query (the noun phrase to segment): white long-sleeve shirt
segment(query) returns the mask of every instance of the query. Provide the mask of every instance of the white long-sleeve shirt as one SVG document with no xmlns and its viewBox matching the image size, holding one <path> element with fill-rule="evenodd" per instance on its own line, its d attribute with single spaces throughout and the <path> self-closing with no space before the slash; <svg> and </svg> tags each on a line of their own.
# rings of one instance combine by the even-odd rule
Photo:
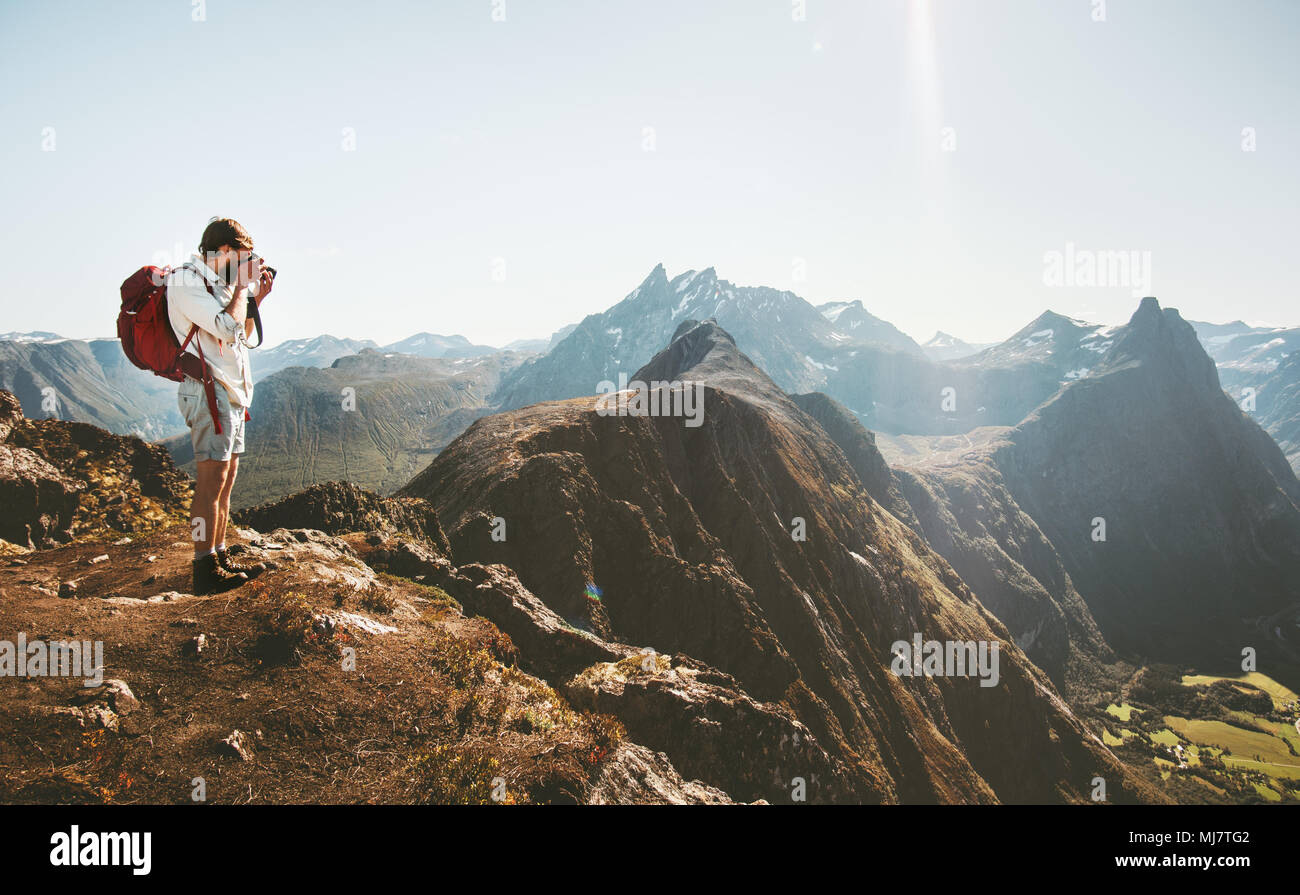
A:
<svg viewBox="0 0 1300 895">
<path fill-rule="evenodd" d="M 205 264 L 203 258 L 195 253 L 185 267 L 172 272 L 167 281 L 167 299 L 169 318 L 179 344 L 184 342 L 194 324 L 200 328 L 186 349 L 188 353 L 199 355 L 195 342 L 201 342 L 203 356 L 212 371 L 214 380 L 228 391 L 232 405 L 248 408 L 252 403 L 253 385 L 244 327 L 238 323 L 224 310 L 233 298 L 233 289 Z M 204 285 L 204 278 L 213 286 L 213 294 L 209 294 Z M 256 285 L 249 288 L 249 301 L 253 301 Z"/>
</svg>

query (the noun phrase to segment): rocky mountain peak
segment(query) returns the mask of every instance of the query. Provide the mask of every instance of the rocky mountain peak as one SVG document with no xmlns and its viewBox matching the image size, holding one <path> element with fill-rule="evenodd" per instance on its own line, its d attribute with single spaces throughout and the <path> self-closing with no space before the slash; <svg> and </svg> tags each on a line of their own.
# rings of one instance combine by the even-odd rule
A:
<svg viewBox="0 0 1300 895">
<path fill-rule="evenodd" d="M 687 320 L 678 326 L 668 347 L 638 371 L 634 378 L 643 379 L 678 379 L 685 373 L 703 362 L 714 352 L 720 352 L 724 357 L 719 359 L 731 367 L 737 358 L 743 358 L 732 336 L 718 325 L 715 319 L 711 318 L 703 321 Z M 746 358 L 744 362 L 756 376 L 765 376 L 751 363 Z"/>
<path fill-rule="evenodd" d="M 1217 401 L 1222 397 L 1216 366 L 1201 344 L 1193 327 L 1173 308 L 1161 308 L 1157 298 L 1144 297 L 1128 323 L 1119 334 L 1115 345 L 1105 359 L 1104 366 L 1110 369 L 1119 369 L 1134 363 L 1150 364 L 1156 370 L 1177 381 L 1191 384 Z"/>
<path fill-rule="evenodd" d="M 779 407 L 783 413 L 793 412 L 793 407 L 785 394 L 751 359 L 740 351 L 733 337 L 713 319 L 702 321 L 685 321 L 678 328 L 671 343 L 637 372 L 632 379 L 647 382 L 662 381 L 693 381 L 762 401 L 773 407 Z"/>
<path fill-rule="evenodd" d="M 651 291 L 664 289 L 668 284 L 668 279 L 666 271 L 662 263 L 658 263 L 645 278 L 634 294 L 643 294 Z"/>
</svg>

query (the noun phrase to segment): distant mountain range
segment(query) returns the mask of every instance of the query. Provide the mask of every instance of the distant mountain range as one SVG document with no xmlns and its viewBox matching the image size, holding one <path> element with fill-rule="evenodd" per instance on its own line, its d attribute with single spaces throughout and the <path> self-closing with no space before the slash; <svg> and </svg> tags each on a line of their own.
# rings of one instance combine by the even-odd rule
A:
<svg viewBox="0 0 1300 895">
<path fill-rule="evenodd" d="M 867 312 L 859 299 L 852 301 L 830 302 L 815 307 L 838 332 L 860 342 L 873 343 L 890 347 L 913 354 L 923 354 L 920 346 L 911 338 L 889 323 Z"/>
<path fill-rule="evenodd" d="M 24 414 L 33 419 L 53 418 L 93 423 L 115 434 L 133 434 L 151 440 L 165 437 L 185 427 L 177 406 L 176 384 L 131 366 L 116 339 L 73 340 L 42 333 L 16 334 L 19 338 L 0 340 L 0 388 L 12 392 L 20 401 Z"/>
<path fill-rule="evenodd" d="M 126 358 L 117 339 L 76 340 L 45 332 L 10 333 L 0 339 L 0 388 L 15 393 L 28 417 L 65 419 L 92 423 L 116 434 L 133 434 L 151 440 L 166 439 L 186 429 L 177 408 L 175 384 L 134 367 Z M 493 355 L 499 349 L 472 344 L 462 336 L 447 337 L 424 333 L 381 347 L 371 340 L 355 340 L 327 335 L 286 341 L 269 348 L 254 348 L 251 355 L 255 383 L 260 383 L 291 367 L 327 368 L 340 358 L 352 356 L 367 349 L 430 358 L 467 358 Z"/>
<path fill-rule="evenodd" d="M 505 349 L 526 355 L 481 403 L 485 411 L 595 393 L 598 383 L 631 373 L 667 342 L 681 319 L 715 319 L 780 387 L 792 393 L 822 391 L 850 410 L 862 425 L 881 435 L 883 450 L 892 455 L 932 450 L 919 440 L 1015 425 L 1067 383 L 1090 375 L 1118 329 L 1046 312 L 1006 340 L 992 345 L 970 344 L 940 331 L 923 346 L 866 309 L 860 300 L 810 304 L 793 293 L 762 287 L 739 287 L 718 277 L 713 269 L 686 272 L 670 279 L 660 264 L 622 301 L 544 339 L 518 340 Z M 31 417 L 55 416 L 92 422 L 115 432 L 160 439 L 183 431 L 171 385 L 126 364 L 115 340 L 70 341 L 50 332 L 8 333 L 0 342 L 0 386 L 14 391 Z M 1253 327 L 1238 321 L 1228 324 L 1191 323 L 1218 368 L 1223 387 L 1246 407 L 1247 389 L 1254 389 L 1257 418 L 1283 446 L 1292 465 L 1300 468 L 1296 427 L 1300 412 L 1295 364 L 1282 364 L 1300 344 L 1300 328 Z M 387 345 L 331 336 L 291 340 L 253 352 L 254 373 L 259 384 L 292 367 L 323 368 L 366 349 L 431 358 L 490 357 L 497 349 L 456 336 L 421 333 Z M 48 411 L 50 389 L 58 399 Z"/>
<path fill-rule="evenodd" d="M 314 367 L 328 367 L 338 358 L 358 353 L 367 348 L 377 348 L 377 344 L 370 340 L 341 339 L 327 334 L 309 339 L 288 340 L 265 350 L 255 349 L 251 356 L 255 382 L 264 379 L 276 372 L 291 366 Z"/>
<path fill-rule="evenodd" d="M 1300 474 L 1300 364 L 1297 359 L 1300 348 L 1300 327 L 1252 327 L 1239 320 L 1229 324 L 1221 325 L 1191 322 L 1199 338 L 1217 365 L 1221 382 L 1225 390 L 1259 421 L 1281 446 L 1293 468 Z M 1251 410 L 1251 393 L 1255 406 Z"/>
<path fill-rule="evenodd" d="M 428 333 L 419 333 L 402 340 L 381 346 L 370 340 L 342 339 L 327 335 L 306 339 L 289 340 L 264 351 L 255 351 L 253 358 L 254 373 L 258 381 L 289 366 L 327 367 L 340 357 L 356 354 L 367 348 L 386 353 L 397 353 L 430 358 L 461 358 L 478 357 L 502 350 L 491 346 L 477 345 L 460 335 L 444 336 Z M 510 347 L 505 350 L 527 350 Z"/>
<path fill-rule="evenodd" d="M 671 279 L 659 264 L 632 293 L 608 310 L 587 317 L 545 355 L 525 363 L 503 383 L 498 399 L 502 408 L 509 409 L 544 400 L 593 394 L 601 381 L 617 381 L 620 373 L 628 376 L 655 354 L 684 319 L 716 319 L 753 361 L 787 391 L 806 391 L 824 386 L 841 356 L 855 348 L 899 354 L 924 364 L 927 360 L 919 345 L 891 325 L 867 313 L 860 302 L 834 302 L 815 307 L 792 292 L 763 287 L 743 287 L 719 278 L 713 268 L 683 273 Z"/>
<path fill-rule="evenodd" d="M 942 331 L 936 331 L 935 335 L 921 346 L 926 355 L 931 359 L 937 361 L 955 360 L 975 354 L 998 343 L 983 343 L 971 344 Z"/>
<path fill-rule="evenodd" d="M 342 479 L 387 495 L 404 483 L 475 419 L 490 411 L 489 397 L 503 376 L 524 357 L 517 352 L 500 352 L 476 358 L 429 358 L 364 349 L 361 353 L 342 357 L 326 368 L 290 367 L 262 381 L 255 391 L 246 453 L 241 457 L 239 473 L 241 488 L 233 503 L 240 508 L 293 492 L 319 482 Z M 193 473 L 192 446 L 187 432 L 165 442 L 180 465 Z"/>
</svg>

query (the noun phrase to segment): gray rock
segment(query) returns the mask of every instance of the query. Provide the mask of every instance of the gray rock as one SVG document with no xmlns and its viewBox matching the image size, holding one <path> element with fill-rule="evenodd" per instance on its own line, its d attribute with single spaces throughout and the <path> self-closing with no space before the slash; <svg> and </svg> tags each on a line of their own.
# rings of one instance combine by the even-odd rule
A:
<svg viewBox="0 0 1300 895">
<path fill-rule="evenodd" d="M 627 741 L 622 741 L 601 765 L 585 803 L 594 805 L 615 804 L 735 804 L 725 792 L 697 781 L 687 781 L 683 779 L 666 755 Z"/>
<path fill-rule="evenodd" d="M 126 683 L 119 679 L 106 679 L 103 683 L 95 687 L 86 689 L 73 697 L 74 704 L 86 706 L 101 703 L 111 707 L 119 715 L 128 714 L 140 708 L 140 703 Z"/>
<path fill-rule="evenodd" d="M 254 757 L 249 735 L 237 729 L 217 743 L 216 750 L 221 754 L 236 758 L 242 761 L 250 761 Z"/>
</svg>

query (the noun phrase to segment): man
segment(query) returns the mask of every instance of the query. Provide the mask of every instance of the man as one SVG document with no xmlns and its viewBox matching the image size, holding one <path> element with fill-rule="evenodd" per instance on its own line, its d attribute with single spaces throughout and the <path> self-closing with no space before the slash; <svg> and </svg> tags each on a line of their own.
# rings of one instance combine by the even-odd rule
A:
<svg viewBox="0 0 1300 895">
<path fill-rule="evenodd" d="M 203 232 L 198 251 L 189 262 L 171 273 L 167 285 L 169 319 L 179 343 L 184 344 L 196 326 L 185 351 L 199 355 L 206 363 L 215 385 L 215 420 L 202 382 L 187 376 L 178 389 L 179 410 L 190 429 L 197 472 L 191 515 L 194 544 L 193 587 L 194 594 L 211 594 L 234 588 L 266 567 L 241 567 L 229 559 L 224 540 L 239 457 L 245 446 L 245 425 L 253 393 L 247 341 L 256 323 L 248 311 L 250 300 L 260 305 L 270 291 L 271 271 L 263 271 L 261 259 L 253 253 L 253 241 L 245 228 L 233 219 L 213 218 Z"/>
</svg>

